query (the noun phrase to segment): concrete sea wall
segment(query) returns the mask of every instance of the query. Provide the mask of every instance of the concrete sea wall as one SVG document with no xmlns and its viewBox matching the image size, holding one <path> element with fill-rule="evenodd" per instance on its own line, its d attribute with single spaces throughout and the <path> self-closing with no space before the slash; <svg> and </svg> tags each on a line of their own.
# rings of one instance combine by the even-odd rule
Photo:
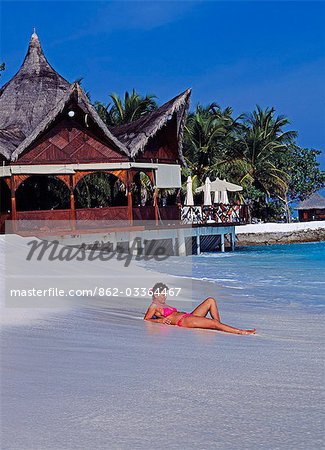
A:
<svg viewBox="0 0 325 450">
<path fill-rule="evenodd" d="M 236 227 L 236 246 L 259 245 L 284 244 L 292 243 L 325 241 L 325 222 L 318 221 L 316 222 L 307 222 L 284 224 L 272 223 L 254 224 Z"/>
</svg>

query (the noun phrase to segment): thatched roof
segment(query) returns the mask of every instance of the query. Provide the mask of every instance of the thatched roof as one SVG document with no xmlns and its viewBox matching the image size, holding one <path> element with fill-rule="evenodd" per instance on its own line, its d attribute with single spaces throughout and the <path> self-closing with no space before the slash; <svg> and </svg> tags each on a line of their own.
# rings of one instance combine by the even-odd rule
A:
<svg viewBox="0 0 325 450">
<path fill-rule="evenodd" d="M 0 152 L 9 160 L 15 161 L 22 152 L 42 133 L 50 126 L 71 100 L 75 101 L 101 130 L 110 142 L 121 151 L 129 156 L 129 152 L 124 145 L 113 136 L 99 116 L 96 110 L 91 104 L 79 85 L 75 83 L 71 85 L 53 69 L 46 59 L 42 49 L 37 35 L 33 32 L 25 60 L 16 75 L 0 89 Z"/>
<path fill-rule="evenodd" d="M 38 37 L 34 31 L 31 37 L 27 54 L 21 67 L 14 77 L 0 89 L 0 152 L 7 160 L 16 161 L 20 154 L 25 150 L 45 131 L 53 124 L 56 118 L 73 102 L 79 106 L 115 148 L 133 159 L 139 152 L 143 151 L 149 139 L 155 135 L 169 120 L 175 113 L 177 120 L 177 130 L 179 146 L 178 150 L 180 162 L 185 163 L 182 152 L 182 137 L 187 113 L 189 106 L 190 88 L 156 110 L 140 119 L 129 124 L 109 129 L 99 116 L 96 110 L 90 103 L 88 98 L 77 83 L 71 84 L 56 72 L 48 62 L 41 47 Z"/>
<path fill-rule="evenodd" d="M 175 112 L 177 119 L 177 127 L 179 147 L 179 158 L 184 164 L 184 158 L 182 152 L 182 139 L 184 127 L 190 99 L 191 89 L 187 89 L 187 90 L 166 103 L 156 110 L 145 116 L 131 123 L 111 128 L 112 133 L 129 149 L 131 157 L 137 156 L 139 152 L 143 151 L 149 139 L 155 135 L 170 119 Z"/>
<path fill-rule="evenodd" d="M 0 151 L 8 160 L 19 143 L 23 141 L 36 127 L 43 118 L 47 115 L 49 111 L 69 90 L 70 84 L 53 69 L 45 57 L 37 36 L 34 32 L 31 37 L 27 54 L 21 67 L 14 77 L 0 89 Z"/>
<path fill-rule="evenodd" d="M 296 210 L 300 210 L 321 209 L 325 209 L 325 198 L 317 192 L 313 194 L 310 197 L 303 201 L 298 204 L 295 208 Z"/>
<path fill-rule="evenodd" d="M 47 115 L 27 138 L 23 140 L 11 155 L 11 160 L 16 161 L 21 153 L 39 137 L 43 132 L 47 130 L 57 117 L 70 103 L 77 104 L 88 116 L 88 120 L 92 119 L 95 124 L 100 128 L 106 138 L 115 145 L 116 148 L 129 156 L 129 153 L 126 147 L 113 136 L 99 116 L 97 112 L 90 102 L 78 83 L 73 83 L 70 87 L 68 92 L 64 96 Z"/>
</svg>

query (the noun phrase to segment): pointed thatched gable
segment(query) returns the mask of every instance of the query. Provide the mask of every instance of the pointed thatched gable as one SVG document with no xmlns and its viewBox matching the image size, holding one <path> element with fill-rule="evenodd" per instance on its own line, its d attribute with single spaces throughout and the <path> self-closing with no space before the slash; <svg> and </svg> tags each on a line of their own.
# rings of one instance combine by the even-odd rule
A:
<svg viewBox="0 0 325 450">
<path fill-rule="evenodd" d="M 70 84 L 53 69 L 44 56 L 37 34 L 33 33 L 30 42 L 27 54 L 21 67 L 14 77 L 0 89 L 0 152 L 9 160 L 12 153 L 21 142 L 32 133 L 41 120 L 49 113 L 50 109 L 62 99 L 66 95 L 69 90 Z"/>
<path fill-rule="evenodd" d="M 310 197 L 303 201 L 298 204 L 295 208 L 297 210 L 304 210 L 321 209 L 325 209 L 325 198 L 318 193 L 317 192 L 313 194 Z"/>
<path fill-rule="evenodd" d="M 136 157 L 141 152 L 143 152 L 150 138 L 156 135 L 157 132 L 165 126 L 175 113 L 176 114 L 177 120 L 177 130 L 179 147 L 178 148 L 179 158 L 182 163 L 184 163 L 184 158 L 182 152 L 182 138 L 187 112 L 188 112 L 191 90 L 189 89 L 169 101 L 153 112 L 131 123 L 111 128 L 112 133 L 127 147 L 132 158 Z"/>
<path fill-rule="evenodd" d="M 20 154 L 27 148 L 47 129 L 70 102 L 75 102 L 101 130 L 109 141 L 122 153 L 129 155 L 128 149 L 114 137 L 100 118 L 96 110 L 91 104 L 79 85 L 75 83 L 71 85 L 50 66 L 43 52 L 37 35 L 33 32 L 25 60 L 16 75 L 0 89 L 0 152 L 7 160 L 16 161 Z"/>
</svg>

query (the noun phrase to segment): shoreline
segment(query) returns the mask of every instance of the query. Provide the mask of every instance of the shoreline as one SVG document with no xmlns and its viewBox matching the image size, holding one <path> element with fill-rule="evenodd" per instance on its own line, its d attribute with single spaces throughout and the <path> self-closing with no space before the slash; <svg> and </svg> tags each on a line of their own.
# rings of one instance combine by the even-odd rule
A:
<svg viewBox="0 0 325 450">
<path fill-rule="evenodd" d="M 325 221 L 314 221 L 316 222 L 294 223 L 272 223 L 252 224 L 236 227 L 236 246 L 243 246 L 266 245 L 301 243 L 325 241 Z"/>
</svg>

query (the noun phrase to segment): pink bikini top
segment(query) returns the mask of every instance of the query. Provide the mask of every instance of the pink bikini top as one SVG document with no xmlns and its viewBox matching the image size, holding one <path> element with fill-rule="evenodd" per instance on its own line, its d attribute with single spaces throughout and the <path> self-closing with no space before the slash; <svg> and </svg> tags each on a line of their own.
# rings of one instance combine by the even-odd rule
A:
<svg viewBox="0 0 325 450">
<path fill-rule="evenodd" d="M 170 315 L 174 312 L 177 312 L 177 309 L 172 307 L 171 308 L 167 307 L 168 308 L 163 308 L 163 316 L 166 317 Z"/>
</svg>

